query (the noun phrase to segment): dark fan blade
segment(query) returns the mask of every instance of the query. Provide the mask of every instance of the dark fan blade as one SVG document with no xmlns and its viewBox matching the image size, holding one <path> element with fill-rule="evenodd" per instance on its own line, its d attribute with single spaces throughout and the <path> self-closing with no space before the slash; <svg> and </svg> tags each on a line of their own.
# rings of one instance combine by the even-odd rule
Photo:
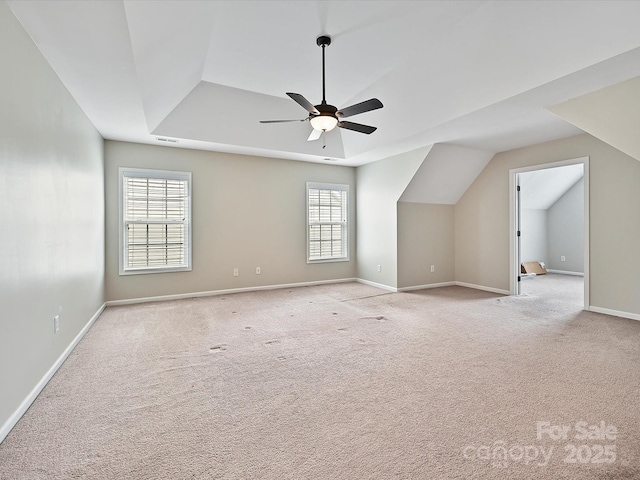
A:
<svg viewBox="0 0 640 480">
<path fill-rule="evenodd" d="M 296 119 L 292 120 L 267 120 L 261 121 L 259 122 L 265 124 L 272 123 L 278 123 L 297 122 L 303 122 L 308 120 L 308 118 L 304 118 L 306 119 L 299 119 L 301 120 Z"/>
<path fill-rule="evenodd" d="M 336 115 L 341 118 L 345 118 L 366 112 L 381 108 L 384 106 L 378 99 L 374 98 L 345 108 L 344 108 L 336 112 Z"/>
<path fill-rule="evenodd" d="M 310 113 L 315 115 L 319 115 L 320 113 L 306 98 L 299 94 L 287 92 L 287 95 L 295 101 L 306 110 Z"/>
<path fill-rule="evenodd" d="M 342 121 L 337 124 L 338 127 L 347 129 L 355 131 L 366 134 L 370 134 L 374 132 L 378 127 L 374 127 L 357 123 L 346 121 Z"/>
</svg>

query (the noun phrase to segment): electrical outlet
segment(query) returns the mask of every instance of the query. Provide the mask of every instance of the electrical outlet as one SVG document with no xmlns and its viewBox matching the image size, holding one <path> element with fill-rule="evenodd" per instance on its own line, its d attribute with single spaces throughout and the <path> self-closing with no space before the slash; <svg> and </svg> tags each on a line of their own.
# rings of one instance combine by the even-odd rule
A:
<svg viewBox="0 0 640 480">
<path fill-rule="evenodd" d="M 565 256 L 561 256 L 561 261 L 564 262 L 566 261 L 566 257 Z"/>
<path fill-rule="evenodd" d="M 431 273 L 434 273 L 435 271 L 435 265 L 431 265 L 430 269 Z"/>
<path fill-rule="evenodd" d="M 59 315 L 57 315 L 53 317 L 54 323 L 54 333 L 58 333 L 60 328 L 59 320 Z"/>
<path fill-rule="evenodd" d="M 233 276 L 235 277 L 239 276 L 239 270 L 238 268 L 234 268 L 233 271 Z"/>
<path fill-rule="evenodd" d="M 261 267 L 256 267 L 256 275 L 260 275 L 261 273 Z"/>
<path fill-rule="evenodd" d="M 380 272 L 381 272 L 381 265 L 378 264 L 377 267 L 377 271 Z"/>
</svg>

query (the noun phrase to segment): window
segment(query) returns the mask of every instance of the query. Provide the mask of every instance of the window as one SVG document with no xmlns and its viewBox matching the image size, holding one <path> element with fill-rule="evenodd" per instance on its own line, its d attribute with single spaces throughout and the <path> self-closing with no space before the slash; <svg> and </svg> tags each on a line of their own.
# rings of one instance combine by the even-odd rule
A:
<svg viewBox="0 0 640 480">
<path fill-rule="evenodd" d="M 131 168 L 119 168 L 120 184 L 120 275 L 191 270 L 191 173 L 135 169 Z"/>
<path fill-rule="evenodd" d="M 307 262 L 338 261 L 344 261 L 349 260 L 348 253 L 348 185 L 307 183 L 307 211 L 308 217 L 307 240 Z"/>
</svg>

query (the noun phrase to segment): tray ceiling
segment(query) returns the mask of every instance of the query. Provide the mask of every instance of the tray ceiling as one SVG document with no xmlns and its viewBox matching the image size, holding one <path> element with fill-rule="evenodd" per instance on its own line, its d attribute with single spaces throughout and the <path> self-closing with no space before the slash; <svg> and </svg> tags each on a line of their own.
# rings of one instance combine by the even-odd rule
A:
<svg viewBox="0 0 640 480">
<path fill-rule="evenodd" d="M 8 2 L 18 18 L 98 130 L 107 139 L 159 144 L 157 137 L 177 139 L 176 146 L 312 161 L 339 159 L 339 164 L 355 166 L 435 143 L 445 143 L 494 153 L 582 132 L 549 112 L 547 107 L 640 75 L 640 2 L 590 1 L 422 1 L 303 1 L 48 1 Z M 340 108 L 376 96 L 385 108 L 357 116 L 352 120 L 379 127 L 371 136 L 337 129 L 326 136 L 327 149 L 322 149 L 322 141 L 306 142 L 311 127 L 306 123 L 263 125 L 258 120 L 307 117 L 304 111 L 284 93 L 299 92 L 315 104 L 321 101 L 321 51 L 314 42 L 319 34 L 331 35 L 333 42 L 326 50 L 327 100 Z"/>
</svg>

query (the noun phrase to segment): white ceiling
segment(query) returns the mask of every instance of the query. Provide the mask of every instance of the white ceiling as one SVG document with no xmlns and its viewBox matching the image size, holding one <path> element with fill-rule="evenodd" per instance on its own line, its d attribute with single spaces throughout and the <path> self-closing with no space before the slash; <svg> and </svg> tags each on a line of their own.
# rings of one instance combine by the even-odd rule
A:
<svg viewBox="0 0 640 480">
<path fill-rule="evenodd" d="M 547 111 L 546 107 L 640 75 L 640 2 L 610 1 L 151 1 L 47 1 L 9 1 L 11 8 L 100 133 L 108 139 L 161 144 L 157 136 L 179 139 L 175 146 L 314 161 L 339 158 L 338 164 L 355 166 L 431 144 L 446 143 L 494 153 L 582 132 Z M 326 50 L 327 100 L 339 108 L 374 97 L 381 99 L 385 108 L 348 119 L 379 127 L 371 136 L 338 129 L 327 134 L 325 150 L 321 141 L 306 142 L 311 127 L 306 123 L 260 124 L 258 120 L 307 117 L 306 111 L 286 96 L 284 92 L 298 92 L 315 104 L 321 101 L 321 51 L 314 41 L 319 34 L 329 34 L 334 41 Z"/>
<path fill-rule="evenodd" d="M 583 164 L 575 164 L 566 166 L 543 169 L 519 174 L 519 183 L 521 187 L 521 202 L 522 208 L 531 209 L 547 210 L 554 204 L 572 187 L 584 176 L 584 169 Z"/>
</svg>

